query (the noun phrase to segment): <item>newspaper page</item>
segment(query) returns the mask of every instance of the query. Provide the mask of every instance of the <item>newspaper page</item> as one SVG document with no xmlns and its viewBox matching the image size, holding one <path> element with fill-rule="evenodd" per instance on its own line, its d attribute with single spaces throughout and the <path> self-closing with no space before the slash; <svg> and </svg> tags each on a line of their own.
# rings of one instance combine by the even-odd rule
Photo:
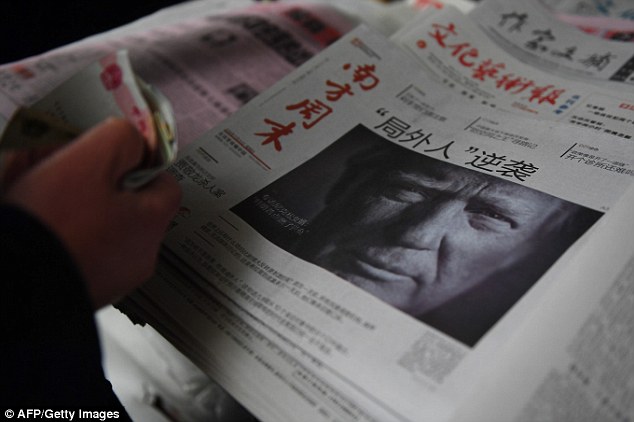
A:
<svg viewBox="0 0 634 422">
<path fill-rule="evenodd" d="M 465 15 L 454 8 L 447 6 L 440 10 L 430 8 L 424 9 L 417 18 L 409 23 L 400 31 L 392 36 L 393 40 L 419 60 L 425 72 L 461 96 L 463 101 L 498 109 L 520 113 L 542 119 L 560 121 L 606 133 L 614 134 L 625 139 L 632 139 L 632 127 L 634 120 L 632 113 L 634 96 L 628 84 L 611 82 L 610 88 L 621 86 L 621 90 L 611 90 L 593 83 L 577 81 L 545 72 L 523 63 L 506 53 L 496 45 Z"/>
<path fill-rule="evenodd" d="M 496 361 L 498 350 L 553 286 L 538 280 L 566 263 L 590 228 L 631 184 L 633 143 L 620 137 L 553 122 L 534 120 L 465 103 L 445 87 L 424 77 L 418 64 L 393 44 L 365 27 L 359 27 L 187 147 L 171 170 L 185 191 L 182 206 L 168 233 L 156 276 L 125 304 L 152 325 L 263 421 L 297 420 L 316 421 L 449 421 L 457 405 L 474 393 L 479 376 Z"/>
<path fill-rule="evenodd" d="M 128 174 L 123 183 L 124 188 L 134 189 L 146 184 L 173 163 L 177 153 L 176 129 L 171 105 L 161 94 L 136 76 L 131 68 L 126 50 L 122 50 L 102 58 L 73 76 L 28 108 L 19 108 L 13 115 L 0 135 L 0 185 L 4 184 L 10 176 L 15 164 L 14 160 L 23 150 L 71 142 L 81 133 L 109 117 L 122 117 L 130 121 L 146 141 L 144 164 Z"/>
<path fill-rule="evenodd" d="M 201 0 L 185 2 L 176 7 L 163 10 L 133 23 L 38 56 L 0 66 L 0 126 L 19 105 L 35 105 L 53 89 L 80 70 L 116 51 L 127 49 L 136 73 L 168 97 L 175 107 L 181 146 L 214 125 L 262 90 L 356 24 L 355 20 L 332 6 L 287 2 L 283 5 L 268 3 L 249 8 L 255 4 L 250 0 Z M 109 343 L 119 349 L 124 348 L 127 355 L 122 369 L 121 354 L 106 354 L 104 364 L 117 393 L 134 419 L 155 411 L 153 397 L 159 397 L 163 407 L 159 411 L 181 416 L 186 420 L 208 420 L 210 416 L 236 412 L 237 405 L 207 377 L 188 367 L 184 357 L 163 346 L 147 341 L 153 333 L 149 326 L 139 333 L 128 324 L 126 331 L 108 326 L 112 320 L 101 320 L 100 329 Z M 85 111 L 94 103 L 94 97 L 82 98 L 83 92 L 70 98 L 70 104 L 79 104 Z M 158 363 L 147 358 L 158 354 L 162 360 Z M 0 167 L 4 170 L 8 166 L 3 158 Z M 365 0 L 360 0 L 353 3 L 371 3 Z"/>
<path fill-rule="evenodd" d="M 634 190 L 630 189 L 612 210 L 603 217 L 591 238 L 553 282 L 554 287 L 524 326 L 517 328 L 513 339 L 496 362 L 495 375 L 481 384 L 485 387 L 459 412 L 454 420 L 467 422 L 478 420 L 495 422 L 526 421 L 626 421 L 634 419 L 634 357 L 631 346 L 633 341 L 631 328 L 634 291 L 634 227 L 631 223 L 631 211 L 634 204 Z"/>
<path fill-rule="evenodd" d="M 549 72 L 576 77 L 616 81 L 634 85 L 634 50 L 629 43 L 607 40 L 587 34 L 572 25 L 564 24 L 538 1 L 500 0 L 486 0 L 471 11 L 468 15 L 482 27 L 498 46 L 522 61 Z"/>
<path fill-rule="evenodd" d="M 110 37 L 98 42 L 85 42 L 69 46 L 29 59 L 0 67 L 0 113 L 7 119 L 18 105 L 30 106 L 55 87 L 84 67 L 117 50 L 127 49 L 133 69 L 143 80 L 163 93 L 172 104 L 179 133 L 179 145 L 184 146 L 222 120 L 256 95 L 331 43 L 356 24 L 355 20 L 329 6 L 309 3 L 290 3 L 263 3 L 192 18 L 119 37 Z"/>
</svg>

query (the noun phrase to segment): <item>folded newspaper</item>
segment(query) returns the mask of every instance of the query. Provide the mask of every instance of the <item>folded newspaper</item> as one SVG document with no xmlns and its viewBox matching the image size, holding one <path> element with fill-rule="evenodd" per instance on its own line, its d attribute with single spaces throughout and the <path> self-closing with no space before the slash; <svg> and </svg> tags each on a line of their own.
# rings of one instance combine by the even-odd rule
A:
<svg viewBox="0 0 634 422">
<path fill-rule="evenodd" d="M 634 85 L 634 50 L 631 43 L 612 41 L 588 34 L 571 25 L 565 24 L 539 1 L 501 0 L 486 0 L 468 14 L 500 48 L 525 62 L 546 71 L 567 77 L 580 77 L 616 81 L 630 85 Z M 629 28 L 630 33 L 634 32 L 634 21 L 623 21 L 622 29 Z M 626 4 L 628 2 L 611 2 L 613 7 L 620 3 Z M 630 11 L 634 13 L 634 9 L 630 7 Z"/>
<path fill-rule="evenodd" d="M 577 253 L 592 240 L 597 224 L 630 186 L 634 172 L 634 145 L 619 132 L 613 133 L 546 119 L 538 120 L 474 103 L 427 77 L 419 62 L 377 33 L 360 26 L 185 148 L 170 170 L 180 182 L 184 192 L 183 204 L 168 233 L 156 276 L 122 305 L 131 313 L 145 319 L 262 420 L 339 421 L 450 421 L 471 405 L 484 380 L 494 377 L 496 361 L 504 359 L 507 346 L 521 341 L 522 330 L 534 317 L 547 313 L 552 319 L 578 318 L 579 308 L 550 309 L 544 305 L 561 286 Z M 625 395 L 610 395 L 610 406 L 604 405 L 607 390 L 627 387 L 632 375 L 615 380 L 589 354 L 613 360 L 630 339 L 607 337 L 584 325 L 573 343 L 555 342 L 561 361 L 539 362 L 540 344 L 533 344 L 533 389 L 503 390 L 506 412 L 483 420 L 533 420 L 535 416 L 568 409 L 557 397 L 580 396 L 598 417 L 633 414 L 634 408 Z M 538 94 L 524 100 L 550 116 L 565 103 L 584 111 L 594 94 L 570 90 L 542 102 Z M 580 279 L 566 291 L 585 298 L 586 282 L 608 292 L 614 280 Z M 592 341 L 613 342 L 616 348 L 596 350 L 587 335 L 602 336 Z M 617 308 L 603 311 L 625 314 L 628 310 Z"/>
<path fill-rule="evenodd" d="M 186 3 L 184 9 L 197 11 L 178 23 L 166 13 L 151 30 L 89 40 L 15 64 L 0 66 L 0 114 L 7 118 L 19 105 L 39 120 L 35 105 L 42 95 L 80 69 L 120 49 L 128 49 L 136 74 L 171 98 L 179 131 L 180 158 L 170 169 L 184 189 L 184 202 L 169 230 L 156 277 L 121 305 L 130 314 L 148 322 L 263 421 L 295 420 L 336 421 L 442 421 L 633 420 L 631 339 L 632 239 L 629 211 L 634 203 L 633 191 L 618 205 L 634 174 L 631 86 L 607 81 L 615 72 L 592 75 L 592 81 L 544 73 L 515 59 L 490 42 L 473 20 L 435 1 L 408 2 L 430 6 L 390 41 L 362 27 L 322 53 L 315 55 L 353 26 L 351 20 L 320 4 L 264 3 L 243 11 L 207 16 L 211 1 Z M 189 393 L 179 410 L 164 389 L 157 394 L 171 418 L 209 420 L 210 410 L 199 417 L 206 389 L 175 372 L 175 363 L 162 361 L 163 365 L 145 366 L 154 373 L 139 381 L 141 394 L 156 393 L 155 373 L 165 372 L 171 382 Z M 51 123 L 61 135 L 84 129 Z M 302 67 L 265 92 L 267 87 L 303 63 Z"/>
<path fill-rule="evenodd" d="M 125 188 L 136 188 L 148 182 L 160 172 L 164 170 L 175 160 L 177 149 L 176 125 L 170 103 L 160 92 L 137 77 L 132 70 L 126 50 L 106 56 L 81 71 L 63 83 L 32 105 L 19 107 L 8 121 L 0 137 L 0 151 L 11 151 L 38 148 L 71 141 L 84 131 L 109 117 L 124 117 L 131 121 L 146 140 L 146 157 L 141 167 L 128 174 L 124 182 Z"/>
<path fill-rule="evenodd" d="M 617 67 L 607 74 L 587 74 L 585 79 L 572 78 L 568 72 L 552 64 L 552 71 L 547 72 L 538 67 L 531 66 L 511 55 L 495 43 L 486 34 L 471 18 L 473 13 L 466 15 L 448 5 L 441 10 L 427 8 L 410 23 L 393 35 L 391 39 L 416 58 L 429 75 L 471 104 L 509 111 L 546 120 L 560 121 L 601 132 L 608 133 L 627 139 L 632 139 L 631 103 L 634 91 L 628 82 L 630 66 Z M 624 75 L 622 80 L 607 76 L 613 72 Z"/>
</svg>

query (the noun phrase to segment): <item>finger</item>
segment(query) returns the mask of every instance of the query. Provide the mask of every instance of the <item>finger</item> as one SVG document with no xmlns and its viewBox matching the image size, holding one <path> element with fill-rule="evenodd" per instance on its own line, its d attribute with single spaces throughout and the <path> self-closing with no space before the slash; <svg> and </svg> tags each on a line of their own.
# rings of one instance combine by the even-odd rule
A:
<svg viewBox="0 0 634 422">
<path fill-rule="evenodd" d="M 7 189 L 21 176 L 53 153 L 62 147 L 59 145 L 53 145 L 49 146 L 43 146 L 30 149 L 5 152 L 2 158 L 2 170 L 0 173 L 0 184 L 3 190 Z"/>
<path fill-rule="evenodd" d="M 0 181 L 2 185 L 2 189 L 5 190 L 9 188 L 19 177 L 21 175 L 27 171 L 30 166 L 31 157 L 30 152 L 21 150 L 22 151 L 15 151 L 5 152 L 2 158 L 2 167 L 0 177 Z"/>
<path fill-rule="evenodd" d="M 133 125 L 129 121 L 119 118 L 109 118 L 80 136 L 74 143 L 70 145 L 68 153 L 78 155 L 78 159 L 89 165 L 93 165 L 97 168 L 101 168 L 109 174 L 109 179 L 117 185 L 122 177 L 131 170 L 139 166 L 143 160 L 146 148 L 146 141 Z"/>
</svg>

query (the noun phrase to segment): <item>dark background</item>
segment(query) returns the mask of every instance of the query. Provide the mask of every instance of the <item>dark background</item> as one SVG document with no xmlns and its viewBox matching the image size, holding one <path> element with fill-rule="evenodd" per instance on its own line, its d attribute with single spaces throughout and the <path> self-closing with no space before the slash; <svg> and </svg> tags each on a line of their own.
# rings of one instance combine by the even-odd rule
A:
<svg viewBox="0 0 634 422">
<path fill-rule="evenodd" d="M 68 1 L 46 0 L 12 0 L 5 5 L 0 21 L 0 63 L 6 63 L 44 52 L 53 48 L 123 25 L 168 6 L 182 2 L 182 0 L 129 0 L 125 2 L 118 0 L 105 1 L 99 0 L 80 0 Z"/>
</svg>

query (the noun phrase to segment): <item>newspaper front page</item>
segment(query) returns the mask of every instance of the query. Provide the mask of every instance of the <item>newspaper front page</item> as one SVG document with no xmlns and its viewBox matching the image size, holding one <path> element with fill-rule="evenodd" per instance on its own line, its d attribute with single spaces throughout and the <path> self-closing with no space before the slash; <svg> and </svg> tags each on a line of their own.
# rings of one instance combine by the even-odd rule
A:
<svg viewBox="0 0 634 422">
<path fill-rule="evenodd" d="M 634 85 L 634 51 L 630 43 L 607 40 L 588 34 L 569 24 L 564 24 L 554 14 L 538 1 L 501 0 L 487 0 L 472 10 L 469 14 L 501 48 L 523 61 L 547 72 L 555 72 L 561 75 L 614 81 Z M 624 21 L 624 29 L 628 28 L 625 23 L 629 24 L 629 32 L 634 30 L 634 21 Z"/>
<path fill-rule="evenodd" d="M 465 15 L 454 8 L 447 6 L 440 10 L 429 8 L 423 10 L 417 18 L 413 20 L 392 36 L 392 40 L 418 59 L 425 71 L 468 102 L 490 108 L 511 111 L 540 119 L 559 121 L 594 130 L 599 133 L 610 133 L 625 139 L 632 139 L 633 109 L 633 94 L 630 86 L 621 82 L 590 80 L 581 81 L 548 73 L 519 61 L 494 44 L 482 30 Z"/>
<path fill-rule="evenodd" d="M 475 106 L 424 76 L 419 64 L 380 35 L 360 26 L 187 147 L 171 170 L 183 187 L 184 199 L 168 233 L 156 277 L 130 298 L 126 307 L 151 324 L 262 420 L 448 421 L 458 406 L 468 399 L 518 325 L 528 318 L 554 285 L 540 282 L 544 274 L 557 274 L 603 215 L 629 186 L 632 179 L 634 145 L 621 137 L 554 122 L 530 120 L 510 113 Z"/>
</svg>

